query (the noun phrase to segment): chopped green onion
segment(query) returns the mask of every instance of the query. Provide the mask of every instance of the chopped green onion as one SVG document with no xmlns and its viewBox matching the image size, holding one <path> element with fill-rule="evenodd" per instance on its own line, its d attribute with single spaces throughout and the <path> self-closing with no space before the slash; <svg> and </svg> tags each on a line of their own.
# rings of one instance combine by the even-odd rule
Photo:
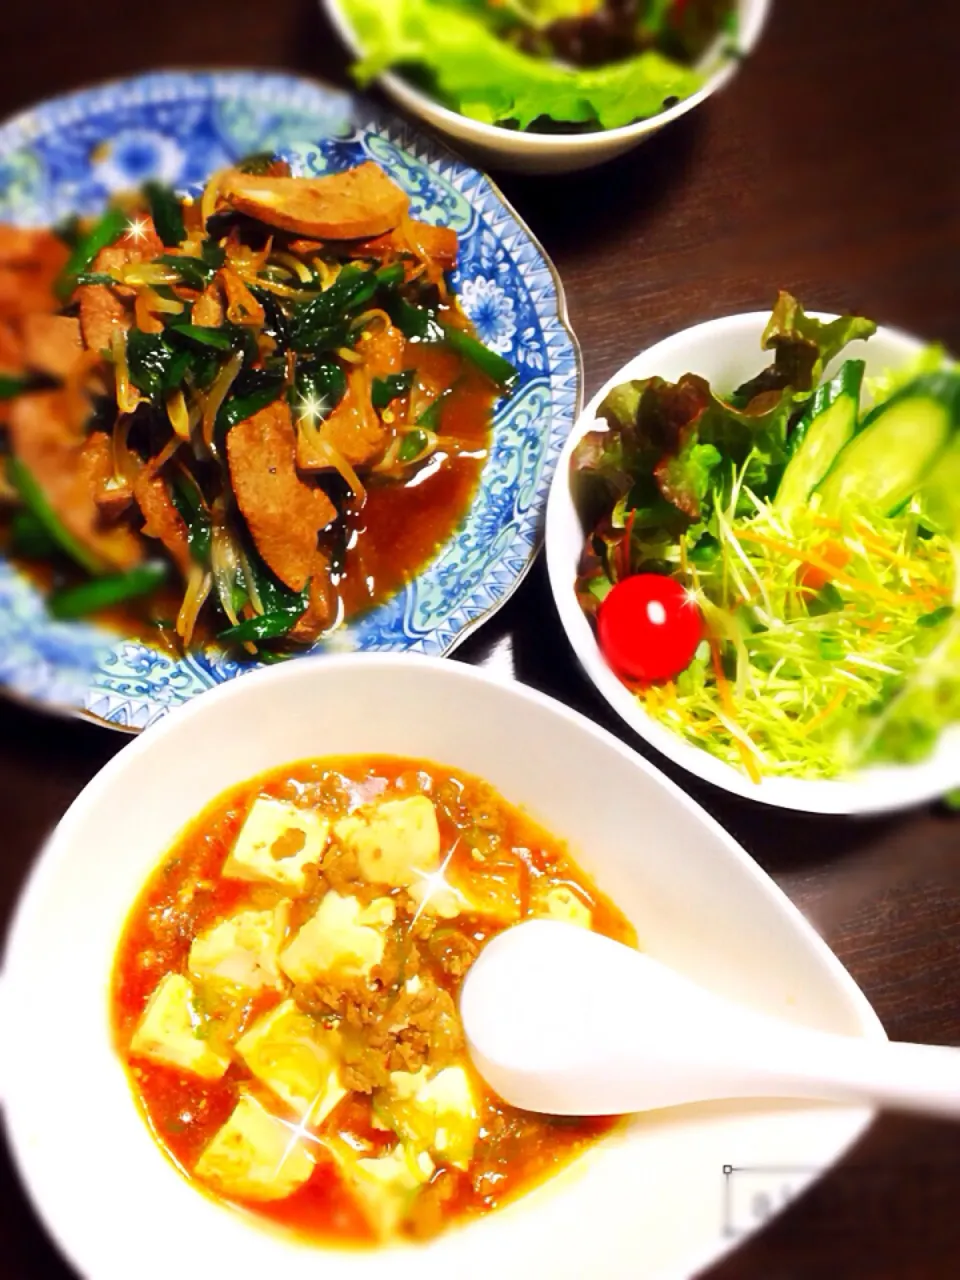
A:
<svg viewBox="0 0 960 1280">
<path fill-rule="evenodd" d="M 166 247 L 176 247 L 186 238 L 186 233 L 180 200 L 171 189 L 156 182 L 147 182 L 143 188 L 144 194 L 148 200 L 155 230 Z"/>
<path fill-rule="evenodd" d="M 27 508 L 15 512 L 10 521 L 11 543 L 13 552 L 30 559 L 44 560 L 58 553 L 59 547 L 38 517 Z"/>
<path fill-rule="evenodd" d="M 435 313 L 429 308 L 412 305 L 397 294 L 387 300 L 386 308 L 394 324 L 410 339 L 427 342 L 438 341 L 443 338 L 443 330 L 437 321 Z"/>
<path fill-rule="evenodd" d="M 424 450 L 428 446 L 430 438 L 424 430 L 417 428 L 405 434 L 397 455 L 399 462 L 413 462 Z"/>
<path fill-rule="evenodd" d="M 228 329 L 200 326 L 190 323 L 169 325 L 166 331 L 168 335 L 186 338 L 203 346 L 223 351 L 229 351 L 233 349 L 234 343 L 231 333 Z"/>
<path fill-rule="evenodd" d="M 441 420 L 444 406 L 452 394 L 456 384 L 445 389 L 416 419 L 417 425 L 436 432 L 440 430 Z"/>
<path fill-rule="evenodd" d="M 414 376 L 414 369 L 407 369 L 398 374 L 373 379 L 371 391 L 372 404 L 375 409 L 383 409 L 394 399 L 406 393 L 410 389 Z"/>
<path fill-rule="evenodd" d="M 107 273 L 101 272 L 80 272 L 75 278 L 74 282 L 75 286 L 96 286 L 101 285 L 105 286 L 114 287 L 120 282 L 115 277 Z"/>
<path fill-rule="evenodd" d="M 290 632 L 309 605 L 309 588 L 305 588 L 303 592 L 295 598 L 298 602 L 296 607 L 287 607 L 269 612 L 245 620 L 219 633 L 219 638 L 227 643 L 240 644 L 277 638 Z"/>
<path fill-rule="evenodd" d="M 54 592 L 48 599 L 49 612 L 56 618 L 63 620 L 81 617 L 150 593 L 157 589 L 169 577 L 169 566 L 163 561 L 149 561 L 126 572 L 102 576 L 94 580 Z"/>
<path fill-rule="evenodd" d="M 917 625 L 926 628 L 935 628 L 950 619 L 953 615 L 955 611 L 952 605 L 944 605 L 928 613 L 922 615 L 917 618 Z"/>
<path fill-rule="evenodd" d="M 0 401 L 7 400 L 15 397 L 20 394 L 28 387 L 29 383 L 28 379 L 6 374 L 0 373 Z"/>
<path fill-rule="evenodd" d="M 514 366 L 500 355 L 490 349 L 466 331 L 447 325 L 442 325 L 444 340 L 449 347 L 473 364 L 494 383 L 506 391 L 511 390 L 519 377 L 518 372 Z"/>
<path fill-rule="evenodd" d="M 102 573 L 103 567 L 98 557 L 86 548 L 64 525 L 53 509 L 36 479 L 19 458 L 12 456 L 7 459 L 7 475 L 28 509 L 34 515 L 53 541 L 72 559 L 91 574 L 98 575 Z"/>
<path fill-rule="evenodd" d="M 201 257 L 208 267 L 215 271 L 224 265 L 226 258 L 225 248 L 214 240 L 205 239 L 201 247 Z"/>
<path fill-rule="evenodd" d="M 247 394 L 239 395 L 227 400 L 218 413 L 216 423 L 216 430 L 218 434 L 227 432 L 238 423 L 247 419 L 279 398 L 282 393 L 282 379 L 277 378 L 270 384 L 256 389 Z"/>
<path fill-rule="evenodd" d="M 114 243 L 127 228 L 128 218 L 122 210 L 115 208 L 109 208 L 87 235 L 77 242 L 56 284 L 57 295 L 63 300 L 69 298 L 75 287 L 75 277 L 88 268 L 102 249 Z"/>
<path fill-rule="evenodd" d="M 127 358 L 131 383 L 155 402 L 179 385 L 191 364 L 190 352 L 177 352 L 158 334 L 149 334 L 135 328 L 127 334 Z"/>
<path fill-rule="evenodd" d="M 275 164 L 282 159 L 276 153 L 268 151 L 253 153 L 243 159 L 238 166 L 240 172 L 252 175 L 267 175 Z"/>
<path fill-rule="evenodd" d="M 212 525 L 210 515 L 203 501 L 202 495 L 195 481 L 181 470 L 175 474 L 171 488 L 171 495 L 173 502 L 187 527 L 188 535 L 188 543 L 193 559 L 198 563 L 205 566 L 209 563 L 212 537 Z"/>
<path fill-rule="evenodd" d="M 155 261 L 178 272 L 181 282 L 188 287 L 202 291 L 210 283 L 215 273 L 215 268 L 211 267 L 201 259 L 185 255 L 164 254 L 157 257 Z"/>
</svg>

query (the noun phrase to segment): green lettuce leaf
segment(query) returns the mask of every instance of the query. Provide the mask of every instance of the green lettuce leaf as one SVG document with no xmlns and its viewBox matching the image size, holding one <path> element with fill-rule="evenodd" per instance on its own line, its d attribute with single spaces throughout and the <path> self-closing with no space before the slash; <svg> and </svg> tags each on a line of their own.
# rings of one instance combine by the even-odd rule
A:
<svg viewBox="0 0 960 1280">
<path fill-rule="evenodd" d="M 783 392 L 788 386 L 804 394 L 819 385 L 826 365 L 852 341 L 869 338 L 876 330 L 876 323 L 863 317 L 846 315 L 829 322 L 822 322 L 806 315 L 800 303 L 790 294 L 781 291 L 761 341 L 763 350 L 776 352 L 774 363 L 754 378 L 737 389 L 732 399 L 735 404 L 742 405 L 767 392 Z"/>
<path fill-rule="evenodd" d="M 608 66 L 578 70 L 526 54 L 499 37 L 475 8 L 452 0 L 343 0 L 343 8 L 365 53 L 353 70 L 361 85 L 390 68 L 412 68 L 426 76 L 440 98 L 461 113 L 485 123 L 513 123 L 523 130 L 542 117 L 566 124 L 599 124 L 603 129 L 616 128 L 659 113 L 668 99 L 683 99 L 700 88 L 702 77 L 653 50 Z"/>
<path fill-rule="evenodd" d="M 656 376 L 615 386 L 598 408 L 598 417 L 606 420 L 608 429 L 589 433 L 577 445 L 570 465 L 574 497 L 588 534 L 576 587 L 585 611 L 593 613 L 601 592 L 624 576 L 668 563 L 682 534 L 689 551 L 709 556 L 718 531 L 716 512 L 734 506 L 738 515 L 752 510 L 750 493 L 767 500 L 775 493 L 788 457 L 787 437 L 799 406 L 809 398 L 825 366 L 848 342 L 873 333 L 873 323 L 854 316 L 824 323 L 808 318 L 794 298 L 782 293 L 763 336 L 763 348 L 776 351 L 774 365 L 726 399 L 716 393 L 704 378 L 687 372 L 674 384 Z"/>
</svg>

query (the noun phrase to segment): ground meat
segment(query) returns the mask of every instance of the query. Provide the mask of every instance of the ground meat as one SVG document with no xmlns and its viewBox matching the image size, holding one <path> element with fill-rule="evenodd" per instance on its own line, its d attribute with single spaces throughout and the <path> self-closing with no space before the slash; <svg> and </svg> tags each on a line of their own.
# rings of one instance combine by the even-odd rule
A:
<svg viewBox="0 0 960 1280">
<path fill-rule="evenodd" d="M 428 946 L 432 957 L 441 967 L 443 971 L 451 977 L 460 978 L 464 976 L 478 955 L 480 945 L 465 934 L 458 931 L 442 929 L 437 931 L 436 936 L 428 940 Z"/>
</svg>

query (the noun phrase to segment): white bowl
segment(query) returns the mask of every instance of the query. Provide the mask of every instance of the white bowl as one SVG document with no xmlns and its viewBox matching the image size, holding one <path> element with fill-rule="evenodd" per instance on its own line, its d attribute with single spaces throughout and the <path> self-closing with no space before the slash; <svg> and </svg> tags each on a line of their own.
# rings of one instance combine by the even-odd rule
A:
<svg viewBox="0 0 960 1280">
<path fill-rule="evenodd" d="M 538 134 L 481 123 L 446 107 L 398 75 L 387 71 L 377 81 L 398 104 L 462 145 L 469 147 L 494 168 L 531 173 L 573 172 L 601 164 L 633 148 L 672 121 L 678 119 L 726 84 L 737 71 L 740 60 L 720 57 L 723 37 L 702 58 L 698 68 L 708 76 L 700 90 L 659 115 L 615 129 L 577 134 Z M 736 42 L 741 57 L 749 54 L 756 44 L 768 14 L 771 0 L 739 0 L 739 34 Z M 350 52 L 358 58 L 364 50 L 338 0 L 321 0 L 331 22 Z"/>
<path fill-rule="evenodd" d="M 334 753 L 396 753 L 432 758 L 478 774 L 567 840 L 575 857 L 634 921 L 645 949 L 725 994 L 810 1026 L 872 1038 L 884 1036 L 878 1020 L 846 971 L 785 896 L 729 836 L 674 785 L 609 734 L 545 696 L 455 662 L 392 655 L 313 658 L 246 676 L 196 700 L 128 745 L 88 784 L 47 845 L 16 916 L 5 959 L 1 1078 L 12 1148 L 34 1202 L 63 1251 L 87 1280 L 150 1280 L 230 1274 L 231 1279 L 371 1280 L 389 1273 L 396 1280 L 487 1280 L 490 1275 L 578 1280 L 589 1274 L 623 1280 L 688 1276 L 716 1259 L 757 1226 L 756 1195 L 779 1207 L 844 1152 L 872 1117 L 867 1110 L 792 1103 L 718 1105 L 647 1116 L 600 1144 L 562 1175 L 506 1209 L 418 1247 L 395 1247 L 382 1252 L 325 1251 L 298 1244 L 199 1194 L 169 1164 L 147 1133 L 110 1040 L 108 979 L 121 925 L 143 882 L 184 824 L 228 785 L 289 761 Z M 724 1166 L 754 1169 L 734 1186 Z"/>
<path fill-rule="evenodd" d="M 625 380 L 659 375 L 673 381 L 687 372 L 699 373 L 720 388 L 733 388 L 754 375 L 765 362 L 759 343 L 770 313 L 756 312 L 723 318 L 689 328 L 653 346 L 632 359 L 597 392 L 582 413 L 560 457 L 548 502 L 546 529 L 546 555 L 552 591 L 564 629 L 586 673 L 607 702 L 639 736 L 670 760 L 699 778 L 743 798 L 788 809 L 823 814 L 867 814 L 911 807 L 934 799 L 960 784 L 960 725 L 943 733 L 934 754 L 922 763 L 870 767 L 844 778 L 825 780 L 766 778 L 756 785 L 747 776 L 654 720 L 611 670 L 601 654 L 592 627 L 578 605 L 573 587 L 585 535 L 575 506 L 570 481 L 570 460 L 580 438 L 598 426 L 597 409 L 610 390 Z M 880 327 L 871 339 L 850 344 L 827 371 L 829 375 L 846 357 L 864 358 L 868 376 L 906 363 L 924 347 L 922 341 L 891 328 Z"/>
</svg>

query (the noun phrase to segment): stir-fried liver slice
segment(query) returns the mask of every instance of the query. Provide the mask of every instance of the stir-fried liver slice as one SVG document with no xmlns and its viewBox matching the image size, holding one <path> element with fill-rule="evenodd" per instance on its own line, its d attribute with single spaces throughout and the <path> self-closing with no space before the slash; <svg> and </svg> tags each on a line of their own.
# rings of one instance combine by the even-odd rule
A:
<svg viewBox="0 0 960 1280">
<path fill-rule="evenodd" d="M 111 439 L 104 431 L 93 431 L 84 444 L 80 457 L 80 464 L 86 476 L 96 505 L 106 520 L 116 520 L 126 513 L 133 501 L 133 491 L 127 484 L 117 483 L 114 472 L 113 448 Z"/>
<path fill-rule="evenodd" d="M 31 369 L 61 378 L 67 375 L 83 351 L 79 321 L 74 317 L 45 313 L 34 313 L 23 318 L 23 362 Z"/>
<path fill-rule="evenodd" d="M 50 230 L 30 230 L 0 225 L 0 317 L 18 318 L 37 312 L 53 312 L 60 304 L 53 290 L 54 282 L 66 263 L 68 256 L 67 248 Z"/>
<path fill-rule="evenodd" d="M 144 519 L 143 534 L 159 540 L 165 548 L 184 577 L 188 576 L 192 563 L 187 526 L 174 503 L 164 477 L 148 465 L 135 482 L 133 493 Z"/>
<path fill-rule="evenodd" d="M 300 592 L 316 573 L 326 574 L 326 562 L 318 551 L 318 533 L 336 517 L 336 508 L 324 492 L 305 483 L 297 473 L 295 462 L 296 439 L 290 410 L 285 400 L 280 399 L 233 427 L 227 436 L 227 451 L 231 478 L 237 501 L 260 555 L 279 580 L 290 589 Z"/>
<path fill-rule="evenodd" d="M 376 163 L 368 161 L 350 170 L 311 179 L 251 175 L 232 170 L 220 184 L 220 195 L 231 207 L 270 225 L 310 238 L 353 239 L 379 236 L 397 226 L 409 207 L 409 197 Z"/>
<path fill-rule="evenodd" d="M 433 263 L 443 271 L 451 270 L 456 265 L 458 254 L 458 234 L 450 228 L 439 227 L 413 220 L 407 220 L 403 225 L 377 237 L 359 242 L 352 249 L 360 257 L 370 256 L 390 260 L 405 254 L 413 253 L 424 260 Z"/>
<path fill-rule="evenodd" d="M 68 398 L 62 391 L 44 391 L 21 395 L 15 401 L 10 410 L 9 431 L 14 454 L 31 473 L 59 520 L 74 537 L 108 568 L 128 569 L 143 559 L 140 539 L 130 529 L 120 526 L 108 527 L 103 523 L 82 459 L 84 441 L 72 423 Z"/>
<path fill-rule="evenodd" d="M 125 330 L 131 325 L 131 314 L 125 298 L 131 291 L 104 285 L 86 285 L 78 288 L 75 295 L 79 303 L 81 328 L 85 344 L 94 351 L 101 352 L 110 349 L 114 328 L 119 326 Z M 91 268 L 93 272 L 108 273 L 131 263 L 148 261 L 165 251 L 150 218 L 141 218 L 138 223 L 140 231 L 137 235 L 129 231 L 97 254 Z"/>
<path fill-rule="evenodd" d="M 322 442 L 330 446 L 354 467 L 368 465 L 382 453 L 389 433 L 372 406 L 369 384 L 370 369 L 363 369 L 349 373 L 347 390 L 338 405 L 318 427 L 318 434 Z M 302 469 L 310 471 L 333 465 L 324 457 L 314 457 L 309 438 L 300 438 L 298 454 L 298 462 Z M 390 371 L 384 368 L 378 376 Z"/>
</svg>

